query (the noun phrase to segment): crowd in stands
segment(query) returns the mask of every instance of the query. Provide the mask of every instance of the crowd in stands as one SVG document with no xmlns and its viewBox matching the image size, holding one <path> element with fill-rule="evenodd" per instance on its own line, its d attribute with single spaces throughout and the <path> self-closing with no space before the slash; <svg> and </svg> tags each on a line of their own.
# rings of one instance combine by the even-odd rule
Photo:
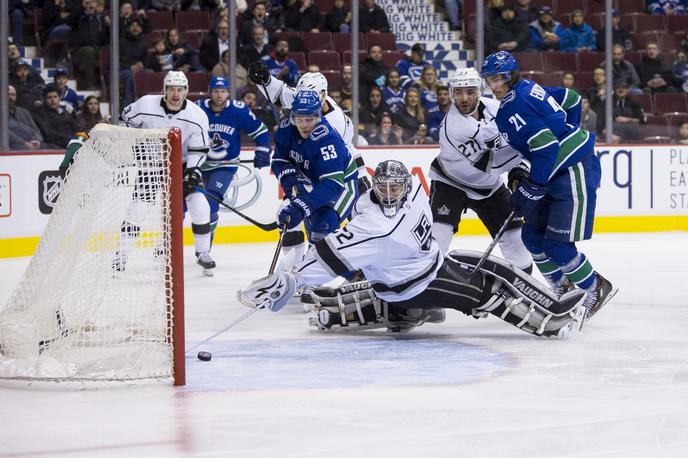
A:
<svg viewBox="0 0 688 458">
<path fill-rule="evenodd" d="M 236 76 L 238 96 L 270 127 L 277 125 L 263 94 L 247 80 L 247 69 L 254 61 L 264 60 L 272 76 L 293 86 L 304 71 L 322 71 L 330 82 L 329 95 L 349 113 L 354 109 L 351 104 L 353 76 L 350 51 L 351 9 L 347 0 L 236 0 L 237 18 L 230 18 L 226 0 L 121 0 L 119 13 L 121 105 L 126 106 L 155 86 L 143 84 L 172 69 L 189 74 L 191 98 L 203 97 L 209 76 Z M 12 148 L 30 149 L 65 146 L 71 132 L 89 128 L 105 119 L 97 96 L 80 97 L 66 82 L 76 79 L 78 92 L 100 90 L 106 98 L 109 79 L 107 68 L 111 19 L 107 0 L 9 0 L 12 41 L 9 47 Z M 561 85 L 577 90 L 583 97 L 583 123 L 600 136 L 605 133 L 604 2 L 596 0 L 488 0 L 485 11 L 485 51 L 507 50 L 516 53 L 526 77 L 547 85 Z M 647 132 L 637 127 L 664 122 L 666 129 L 656 131 L 658 136 L 680 141 L 688 116 L 688 17 L 687 0 L 651 0 L 634 10 L 627 2 L 612 13 L 614 112 L 615 141 L 641 141 Z M 437 69 L 427 60 L 424 44 L 416 43 L 407 55 L 396 51 L 387 14 L 374 0 L 361 0 L 359 13 L 361 34 L 358 79 L 360 86 L 359 133 L 369 144 L 382 145 L 437 143 L 440 122 L 453 103 L 448 89 L 438 77 Z M 47 85 L 38 70 L 21 57 L 20 47 L 29 41 L 33 30 L 43 57 L 58 68 Z M 470 41 L 473 2 L 438 1 L 445 8 L 452 31 L 462 28 Z M 230 49 L 229 21 L 237 21 L 237 49 Z M 236 56 L 237 67 L 230 68 L 230 55 Z"/>
</svg>

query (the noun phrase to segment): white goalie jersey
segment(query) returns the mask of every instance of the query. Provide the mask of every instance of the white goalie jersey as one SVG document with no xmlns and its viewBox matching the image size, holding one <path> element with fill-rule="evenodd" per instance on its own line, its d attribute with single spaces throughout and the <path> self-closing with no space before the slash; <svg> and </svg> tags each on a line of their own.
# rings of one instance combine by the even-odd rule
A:
<svg viewBox="0 0 688 458">
<path fill-rule="evenodd" d="M 443 258 L 437 242 L 432 236 L 432 215 L 427 197 L 419 181 L 414 177 L 412 190 L 409 194 L 407 200 L 394 217 L 386 217 L 378 203 L 371 201 L 375 198 L 371 190 L 359 198 L 353 209 L 355 217 L 346 225 L 328 236 L 309 250 L 303 261 L 294 267 L 294 272 L 302 277 L 305 284 L 320 285 L 343 273 L 361 269 L 379 297 L 389 302 L 403 301 L 420 294 L 435 277 L 443 262 Z"/>
<path fill-rule="evenodd" d="M 142 128 L 168 128 L 177 127 L 181 130 L 183 159 L 187 167 L 198 167 L 204 162 L 209 150 L 209 125 L 207 116 L 199 106 L 187 100 L 184 101 L 181 110 L 174 112 L 168 110 L 162 95 L 145 95 L 125 108 L 121 116 L 127 127 Z"/>
<path fill-rule="evenodd" d="M 502 175 L 524 160 L 522 156 L 508 145 L 496 126 L 495 119 L 500 102 L 486 97 L 480 97 L 477 109 L 479 119 L 461 114 L 453 103 L 439 129 L 440 153 L 431 165 L 430 176 L 433 180 L 440 181 L 463 190 L 469 198 L 479 200 L 491 196 L 503 183 Z"/>
</svg>

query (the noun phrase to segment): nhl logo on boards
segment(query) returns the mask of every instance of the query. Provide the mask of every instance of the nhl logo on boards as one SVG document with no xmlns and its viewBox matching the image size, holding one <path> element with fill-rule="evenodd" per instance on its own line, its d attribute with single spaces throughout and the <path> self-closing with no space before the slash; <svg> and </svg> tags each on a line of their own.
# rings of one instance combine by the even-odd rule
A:
<svg viewBox="0 0 688 458">
<path fill-rule="evenodd" d="M 58 199 L 62 184 L 62 180 L 60 176 L 59 171 L 55 170 L 44 171 L 39 174 L 38 181 L 38 204 L 40 212 L 44 214 L 51 214 L 52 211 Z"/>
</svg>

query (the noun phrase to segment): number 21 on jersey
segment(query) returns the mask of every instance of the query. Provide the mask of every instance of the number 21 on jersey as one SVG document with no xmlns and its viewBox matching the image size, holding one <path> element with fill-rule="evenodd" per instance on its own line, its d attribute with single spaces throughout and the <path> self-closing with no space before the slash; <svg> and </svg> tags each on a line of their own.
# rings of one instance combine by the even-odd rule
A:
<svg viewBox="0 0 688 458">
<path fill-rule="evenodd" d="M 526 124 L 526 121 L 517 113 L 516 113 L 510 117 L 509 120 L 510 123 L 513 124 L 517 132 Z"/>
</svg>

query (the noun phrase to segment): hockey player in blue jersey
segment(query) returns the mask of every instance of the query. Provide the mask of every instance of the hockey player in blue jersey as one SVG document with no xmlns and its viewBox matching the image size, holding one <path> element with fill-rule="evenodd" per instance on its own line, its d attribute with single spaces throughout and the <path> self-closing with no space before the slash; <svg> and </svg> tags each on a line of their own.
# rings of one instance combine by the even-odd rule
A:
<svg viewBox="0 0 688 458">
<path fill-rule="evenodd" d="M 292 106 L 291 118 L 282 121 L 275 135 L 275 151 L 271 166 L 273 172 L 278 179 L 287 199 L 283 203 L 278 215 L 278 222 L 280 226 L 287 224 L 288 229 L 296 228 L 303 220 L 310 243 L 314 243 L 340 227 L 340 223 L 349 216 L 352 208 L 358 196 L 358 176 L 356 164 L 341 137 L 321 115 L 321 104 L 319 95 L 315 91 L 302 90 L 296 93 Z"/>
<path fill-rule="evenodd" d="M 606 304 L 617 291 L 608 280 L 595 271 L 586 256 L 577 250 L 575 242 L 591 238 L 592 234 L 597 191 L 601 176 L 600 162 L 594 151 L 594 135 L 580 128 L 581 98 L 574 90 L 557 87 L 544 88 L 534 82 L 521 77 L 517 61 L 508 51 L 500 51 L 490 55 L 483 64 L 481 74 L 497 99 L 502 101 L 496 116 L 497 126 L 510 145 L 531 162 L 530 174 L 521 180 L 511 196 L 510 204 L 526 221 L 522 231 L 522 238 L 540 271 L 551 284 L 555 291 L 562 292 L 575 285 L 589 293 L 579 312 L 580 326 Z"/>
<path fill-rule="evenodd" d="M 210 98 L 197 101 L 209 119 L 209 134 L 211 146 L 208 157 L 202 168 L 202 173 L 206 191 L 219 199 L 224 199 L 238 167 L 231 162 L 237 162 L 240 152 L 240 129 L 248 134 L 256 143 L 254 162 L 256 168 L 266 167 L 270 165 L 270 156 L 271 150 L 268 129 L 250 110 L 243 102 L 235 100 L 228 100 L 230 84 L 224 77 L 213 77 L 209 86 L 209 92 Z M 211 211 L 210 221 L 212 234 L 214 234 L 218 221 L 219 204 L 215 201 L 208 198 Z"/>
</svg>

